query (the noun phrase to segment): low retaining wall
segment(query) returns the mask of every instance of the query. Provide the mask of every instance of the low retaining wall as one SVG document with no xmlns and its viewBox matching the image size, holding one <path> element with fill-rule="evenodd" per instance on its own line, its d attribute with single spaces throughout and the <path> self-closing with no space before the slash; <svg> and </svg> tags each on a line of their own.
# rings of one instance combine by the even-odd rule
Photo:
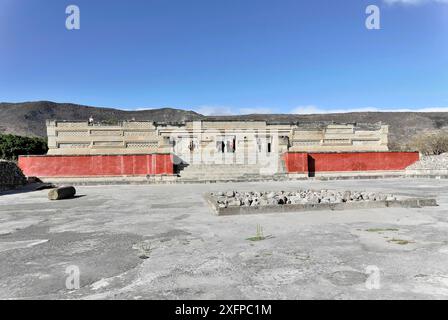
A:
<svg viewBox="0 0 448 320">
<path fill-rule="evenodd" d="M 148 175 L 173 174 L 173 166 L 172 155 L 168 154 L 150 154 L 146 155 L 97 155 L 75 156 L 20 156 L 18 163 L 23 172 L 26 176 L 45 177 L 84 177 L 107 176 L 144 176 Z"/>
<path fill-rule="evenodd" d="M 419 160 L 419 152 L 348 152 L 346 153 L 286 153 L 284 157 L 286 169 L 288 173 L 308 173 L 312 175 L 319 172 L 323 173 L 348 172 L 390 171 L 400 171 L 404 170 L 409 166 Z"/>
<path fill-rule="evenodd" d="M 330 210 L 334 211 L 385 208 L 420 208 L 430 206 L 437 206 L 437 202 L 436 199 L 430 198 L 408 198 L 410 199 L 405 199 L 389 201 L 371 201 L 361 202 L 339 203 L 300 204 L 273 205 L 254 207 L 234 207 L 220 208 L 214 204 L 212 200 L 207 199 L 208 203 L 212 207 L 213 213 L 219 216 L 234 215 L 256 214 L 275 213 L 300 212 L 313 211 Z"/>
</svg>

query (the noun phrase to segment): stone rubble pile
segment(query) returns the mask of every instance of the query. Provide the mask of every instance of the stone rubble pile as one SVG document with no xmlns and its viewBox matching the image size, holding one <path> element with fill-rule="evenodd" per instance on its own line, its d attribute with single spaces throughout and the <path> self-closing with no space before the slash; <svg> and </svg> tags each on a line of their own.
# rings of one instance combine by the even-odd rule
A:
<svg viewBox="0 0 448 320">
<path fill-rule="evenodd" d="M 230 206 L 251 206 L 253 207 L 260 206 L 294 204 L 308 204 L 331 203 L 339 203 L 363 201 L 393 201 L 397 199 L 393 194 L 382 194 L 370 192 L 350 191 L 342 191 L 322 190 L 318 191 L 310 190 L 299 190 L 300 191 L 258 192 L 241 192 L 233 191 L 212 193 L 210 194 L 217 202 L 219 208 L 226 208 Z"/>
<path fill-rule="evenodd" d="M 12 189 L 25 184 L 27 180 L 20 169 L 15 163 L 10 161 L 0 160 L 0 191 Z"/>
<path fill-rule="evenodd" d="M 407 168 L 409 170 L 447 170 L 448 168 L 448 153 L 445 153 L 440 155 L 424 156 L 418 161 Z"/>
</svg>

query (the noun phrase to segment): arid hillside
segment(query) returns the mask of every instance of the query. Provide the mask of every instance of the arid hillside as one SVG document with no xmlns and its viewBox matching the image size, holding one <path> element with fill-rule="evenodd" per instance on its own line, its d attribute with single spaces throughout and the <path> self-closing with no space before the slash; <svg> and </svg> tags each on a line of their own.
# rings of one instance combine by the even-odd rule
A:
<svg viewBox="0 0 448 320">
<path fill-rule="evenodd" d="M 390 144 L 394 148 L 405 145 L 417 133 L 439 129 L 448 129 L 448 113 L 384 112 L 366 112 L 310 115 L 274 114 L 259 114 L 215 117 L 208 117 L 192 111 L 167 108 L 136 111 L 125 111 L 117 109 L 85 106 L 80 105 L 40 101 L 38 102 L 14 103 L 0 103 L 0 133 L 10 133 L 28 136 L 46 136 L 45 120 L 49 119 L 68 120 L 86 120 L 92 115 L 96 121 L 108 121 L 113 122 L 119 120 L 146 120 L 172 122 L 177 122 L 189 120 L 210 119 L 227 119 L 285 121 L 298 122 L 321 121 L 331 121 L 343 123 L 370 123 L 381 122 L 390 126 Z"/>
<path fill-rule="evenodd" d="M 130 120 L 134 118 L 138 120 L 169 121 L 181 121 L 204 118 L 203 116 L 192 111 L 187 111 L 167 108 L 136 111 L 126 111 L 109 108 L 101 108 L 72 104 L 48 102 L 49 101 L 41 101 L 37 102 L 15 103 L 0 103 L 0 133 L 11 133 L 19 135 L 34 136 L 46 136 L 46 132 L 45 121 L 50 119 L 61 120 L 87 120 L 90 116 L 94 117 L 95 121 L 108 121 L 112 122 L 120 120 Z"/>
</svg>

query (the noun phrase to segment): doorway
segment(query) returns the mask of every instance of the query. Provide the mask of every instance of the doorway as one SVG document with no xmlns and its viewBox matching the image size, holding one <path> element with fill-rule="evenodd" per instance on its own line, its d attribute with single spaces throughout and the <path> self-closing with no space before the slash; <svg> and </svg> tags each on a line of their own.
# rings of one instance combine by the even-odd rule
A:
<svg viewBox="0 0 448 320">
<path fill-rule="evenodd" d="M 309 177 L 315 177 L 315 159 L 311 156 L 308 153 L 307 157 L 308 165 L 308 173 Z"/>
<path fill-rule="evenodd" d="M 236 151 L 236 136 L 218 136 L 216 140 L 216 149 L 218 153 L 235 153 Z"/>
</svg>

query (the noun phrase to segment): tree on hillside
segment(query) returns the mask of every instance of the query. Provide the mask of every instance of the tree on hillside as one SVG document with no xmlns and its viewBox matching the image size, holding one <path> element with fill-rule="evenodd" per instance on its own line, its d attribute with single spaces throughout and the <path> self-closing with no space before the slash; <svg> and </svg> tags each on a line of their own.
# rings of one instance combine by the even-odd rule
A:
<svg viewBox="0 0 448 320">
<path fill-rule="evenodd" d="M 414 148 L 420 152 L 425 155 L 439 155 L 443 153 L 448 152 L 448 133 L 445 131 L 436 131 L 438 132 L 420 134 L 414 137 L 410 145 Z"/>
<path fill-rule="evenodd" d="M 46 140 L 42 138 L 30 137 L 19 136 L 8 134 L 6 135 L 0 135 L 0 158 L 8 160 L 17 160 L 19 155 L 39 155 L 46 154 L 48 149 Z"/>
</svg>

